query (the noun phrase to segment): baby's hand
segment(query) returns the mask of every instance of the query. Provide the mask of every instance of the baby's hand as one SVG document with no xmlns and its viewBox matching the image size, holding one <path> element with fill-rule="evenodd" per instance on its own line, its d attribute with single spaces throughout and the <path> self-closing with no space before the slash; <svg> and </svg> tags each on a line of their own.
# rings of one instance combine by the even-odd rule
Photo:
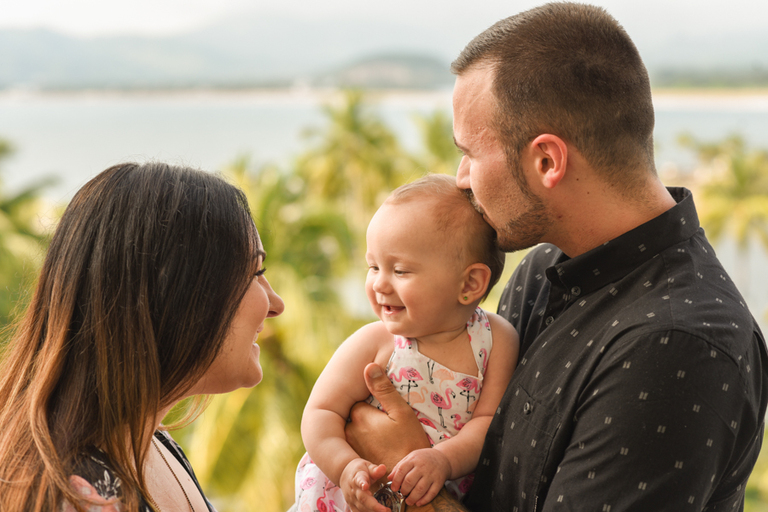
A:
<svg viewBox="0 0 768 512">
<path fill-rule="evenodd" d="M 431 448 L 426 448 L 413 451 L 399 462 L 388 477 L 392 482 L 392 490 L 399 490 L 402 494 L 407 495 L 406 503 L 411 506 L 422 506 L 430 502 L 439 492 L 452 472 L 449 460 L 441 451 Z"/>
<path fill-rule="evenodd" d="M 374 497 L 370 489 L 372 483 L 381 478 L 386 474 L 386 466 L 373 464 L 361 458 L 357 458 L 349 462 L 342 472 L 340 479 L 340 484 L 346 503 L 353 512 L 390 512 L 388 508 L 378 503 Z"/>
</svg>

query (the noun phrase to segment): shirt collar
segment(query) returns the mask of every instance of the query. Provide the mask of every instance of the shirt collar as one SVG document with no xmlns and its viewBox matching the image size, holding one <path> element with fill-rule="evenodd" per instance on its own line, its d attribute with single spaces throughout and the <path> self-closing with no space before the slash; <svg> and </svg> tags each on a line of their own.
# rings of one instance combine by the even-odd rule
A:
<svg viewBox="0 0 768 512">
<path fill-rule="evenodd" d="M 567 288 L 579 287 L 582 293 L 588 293 L 620 279 L 664 250 L 693 236 L 699 228 L 699 221 L 691 193 L 688 189 L 671 187 L 667 189 L 678 204 L 651 220 L 626 233 L 579 256 L 569 259 L 563 255 L 558 263 L 548 269 L 547 274 L 550 281 L 557 279 Z"/>
</svg>

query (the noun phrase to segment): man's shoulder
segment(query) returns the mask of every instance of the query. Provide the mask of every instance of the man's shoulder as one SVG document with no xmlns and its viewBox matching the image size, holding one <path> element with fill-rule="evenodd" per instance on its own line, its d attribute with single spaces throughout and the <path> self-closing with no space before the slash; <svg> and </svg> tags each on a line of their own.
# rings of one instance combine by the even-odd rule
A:
<svg viewBox="0 0 768 512">
<path fill-rule="evenodd" d="M 538 289 L 547 282 L 546 275 L 548 269 L 560 261 L 563 257 L 562 251 L 555 246 L 550 244 L 539 244 L 528 251 L 517 266 L 512 275 L 506 284 L 504 295 L 508 301 L 513 291 L 516 295 L 524 291 L 529 292 L 531 288 Z"/>
<path fill-rule="evenodd" d="M 537 270 L 544 270 L 556 264 L 563 255 L 562 251 L 554 245 L 543 243 L 545 244 L 540 244 L 530 249 L 521 262 L 518 269 L 528 267 L 526 268 Z"/>
</svg>

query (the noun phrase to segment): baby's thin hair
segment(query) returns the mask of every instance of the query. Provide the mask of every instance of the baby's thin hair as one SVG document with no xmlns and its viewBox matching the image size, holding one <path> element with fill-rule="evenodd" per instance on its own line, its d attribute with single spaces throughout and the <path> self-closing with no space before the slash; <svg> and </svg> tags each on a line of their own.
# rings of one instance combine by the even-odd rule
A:
<svg viewBox="0 0 768 512">
<path fill-rule="evenodd" d="M 461 260 L 467 260 L 467 264 L 480 262 L 488 266 L 491 272 L 491 276 L 488 287 L 483 297 L 484 300 L 498 281 L 504 268 L 505 255 L 498 247 L 495 230 L 489 225 L 475 209 L 468 198 L 456 184 L 456 178 L 445 174 L 429 174 L 417 180 L 399 187 L 385 200 L 385 204 L 402 204 L 417 200 L 423 202 L 431 201 L 433 213 L 438 230 L 447 235 L 454 234 L 459 237 L 457 245 L 457 257 Z"/>
</svg>

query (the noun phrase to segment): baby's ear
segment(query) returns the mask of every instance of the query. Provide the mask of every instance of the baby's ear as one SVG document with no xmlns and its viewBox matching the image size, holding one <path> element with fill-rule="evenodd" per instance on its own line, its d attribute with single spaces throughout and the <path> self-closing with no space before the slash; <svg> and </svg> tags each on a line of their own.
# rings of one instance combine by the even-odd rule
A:
<svg viewBox="0 0 768 512">
<path fill-rule="evenodd" d="M 468 266 L 464 271 L 462 275 L 462 287 L 458 299 L 461 304 L 468 305 L 481 300 L 487 289 L 490 281 L 491 271 L 489 267 L 482 263 L 475 263 Z"/>
</svg>

